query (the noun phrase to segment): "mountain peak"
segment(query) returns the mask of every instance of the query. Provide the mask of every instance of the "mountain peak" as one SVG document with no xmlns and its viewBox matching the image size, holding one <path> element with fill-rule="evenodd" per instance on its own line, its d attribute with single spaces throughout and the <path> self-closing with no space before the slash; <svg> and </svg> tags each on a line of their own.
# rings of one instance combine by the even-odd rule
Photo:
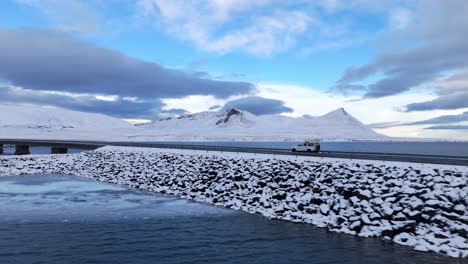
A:
<svg viewBox="0 0 468 264">
<path fill-rule="evenodd" d="M 352 116 L 342 107 L 337 109 L 327 113 L 328 114 L 323 115 L 323 117 L 331 117 L 348 116 Z"/>
<path fill-rule="evenodd" d="M 344 108 L 339 108 L 337 109 L 319 117 L 319 120 L 330 122 L 346 124 L 353 124 L 360 127 L 367 129 L 370 129 L 353 116 L 347 112 Z"/>
<path fill-rule="evenodd" d="M 239 110 L 234 108 L 229 108 L 231 109 L 226 109 L 222 115 L 223 115 L 221 119 L 216 122 L 216 125 L 223 124 L 228 122 L 232 116 L 241 116 L 242 114 L 243 113 Z"/>
<path fill-rule="evenodd" d="M 230 115 L 235 114 L 240 114 L 242 111 L 238 109 L 234 108 L 228 108 L 230 109 L 226 109 L 225 112 L 227 114 L 232 114 Z"/>
</svg>

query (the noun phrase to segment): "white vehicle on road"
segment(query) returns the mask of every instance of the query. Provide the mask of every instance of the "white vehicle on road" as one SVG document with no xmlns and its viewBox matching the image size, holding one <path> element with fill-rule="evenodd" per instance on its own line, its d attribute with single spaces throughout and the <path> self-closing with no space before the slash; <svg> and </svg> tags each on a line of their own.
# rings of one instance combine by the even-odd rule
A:
<svg viewBox="0 0 468 264">
<path fill-rule="evenodd" d="M 319 152 L 320 150 L 320 141 L 318 140 L 309 140 L 311 141 L 306 141 L 302 144 L 292 147 L 292 152 Z"/>
</svg>

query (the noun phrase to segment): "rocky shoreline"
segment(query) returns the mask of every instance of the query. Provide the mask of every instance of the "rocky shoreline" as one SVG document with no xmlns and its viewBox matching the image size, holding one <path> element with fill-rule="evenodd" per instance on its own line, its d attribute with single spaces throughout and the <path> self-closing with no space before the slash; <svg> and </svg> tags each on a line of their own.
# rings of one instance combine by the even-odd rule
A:
<svg viewBox="0 0 468 264">
<path fill-rule="evenodd" d="M 107 147 L 99 150 L 69 155 L 36 155 L 17 157 L 0 156 L 0 176 L 51 173 L 74 175 L 149 191 L 173 195 L 184 198 L 253 213 L 259 213 L 267 217 L 296 222 L 304 222 L 333 231 L 367 237 L 375 236 L 422 251 L 431 251 L 463 258 L 468 257 L 468 168 L 417 164 L 329 159 L 257 156 L 250 154 L 239 155 L 227 153 Z"/>
</svg>

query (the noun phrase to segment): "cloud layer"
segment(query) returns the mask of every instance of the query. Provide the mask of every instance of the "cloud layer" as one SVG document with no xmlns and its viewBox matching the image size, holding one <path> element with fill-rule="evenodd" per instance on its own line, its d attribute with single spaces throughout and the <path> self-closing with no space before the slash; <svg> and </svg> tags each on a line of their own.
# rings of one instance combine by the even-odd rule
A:
<svg viewBox="0 0 468 264">
<path fill-rule="evenodd" d="M 385 37 L 388 42 L 394 42 L 398 44 L 387 46 L 371 63 L 357 67 L 353 66 L 347 69 L 337 83 L 335 88 L 342 91 L 365 90 L 364 98 L 375 98 L 389 96 L 407 91 L 412 88 L 434 81 L 448 71 L 457 70 L 468 66 L 468 19 L 466 15 L 468 11 L 468 2 L 461 0 L 438 1 L 434 0 L 419 1 L 419 5 L 414 14 L 415 23 L 408 23 L 407 27 L 400 27 Z M 428 104 L 411 105 L 408 109 L 436 108 L 437 104 L 444 109 L 452 109 L 464 107 L 462 103 L 447 98 L 440 101 L 436 101 Z M 379 80 L 368 85 L 355 84 L 371 77 L 384 75 Z M 405 19 L 409 20 L 410 14 L 405 13 Z M 417 45 L 408 45 L 409 40 Z M 464 98 L 468 99 L 465 92 Z"/>
<path fill-rule="evenodd" d="M 285 49 L 292 45 L 296 37 L 307 31 L 311 18 L 303 10 L 290 10 L 280 9 L 272 10 L 272 3 L 278 1 L 270 0 L 256 0 L 216 1 L 207 0 L 193 1 L 189 4 L 183 0 L 139 0 L 139 14 L 156 22 L 163 23 L 169 33 L 183 39 L 191 41 L 198 47 L 202 49 L 220 53 L 226 53 L 234 50 L 241 49 L 253 54 L 262 55 L 268 55 Z M 260 9 L 266 12 L 252 12 Z M 237 22 L 236 26 L 231 25 L 233 21 Z"/>
<path fill-rule="evenodd" d="M 406 111 L 424 111 L 440 109 L 447 109 L 445 110 L 453 109 L 468 108 L 468 70 L 464 69 L 446 77 L 438 80 L 433 83 L 438 88 L 437 91 L 438 97 L 433 100 L 424 102 L 410 104 L 406 106 Z"/>
<path fill-rule="evenodd" d="M 139 17 L 161 28 L 171 35 L 194 44 L 199 49 L 222 54 L 239 51 L 259 56 L 268 56 L 285 51 L 300 44 L 301 48 L 307 53 L 311 50 L 333 48 L 337 45 L 342 46 L 349 46 L 355 44 L 354 35 L 346 28 L 351 24 L 346 21 L 353 18 L 326 19 L 321 13 L 330 14 L 349 9 L 380 10 L 384 6 L 389 6 L 391 2 L 386 0 L 376 5 L 371 1 L 358 0 L 346 1 L 337 0 L 297 1 L 257 0 L 205 0 L 191 1 L 189 5 L 186 0 L 138 0 L 137 13 Z"/>
<path fill-rule="evenodd" d="M 0 103 L 32 104 L 41 105 L 54 106 L 74 110 L 87 112 L 100 113 L 123 118 L 143 118 L 152 119 L 161 111 L 160 108 L 164 105 L 158 100 L 152 100 L 138 101 L 123 99 L 118 97 L 112 100 L 102 100 L 90 95 L 72 95 L 68 94 L 29 90 L 6 86 L 4 87 L 0 87 Z"/>
<path fill-rule="evenodd" d="M 409 123 L 406 124 L 408 125 L 416 125 L 435 124 L 446 124 L 451 123 L 468 122 L 468 112 L 464 112 L 464 113 L 457 115 L 445 115 L 430 119 L 426 120 Z"/>
<path fill-rule="evenodd" d="M 284 102 L 280 100 L 270 99 L 254 96 L 250 96 L 252 97 L 248 97 L 230 101 L 225 104 L 224 109 L 234 108 L 247 111 L 253 114 L 258 115 L 271 115 L 283 113 L 288 113 L 293 112 L 293 109 L 288 107 L 284 106 Z"/>
<path fill-rule="evenodd" d="M 244 82 L 232 82 L 207 79 L 196 75 L 177 70 L 169 69 L 155 63 L 146 62 L 129 57 L 115 51 L 103 48 L 72 38 L 67 35 L 56 32 L 36 30 L 17 30 L 0 28 L 0 74 L 0 78 L 14 85 L 36 90 L 60 91 L 64 92 L 102 94 L 154 99 L 163 98 L 177 98 L 190 95 L 211 95 L 221 98 L 226 98 L 233 95 L 250 93 L 254 88 L 252 84 Z"/>
<path fill-rule="evenodd" d="M 255 89 L 251 83 L 214 80 L 207 78 L 208 74 L 200 72 L 193 73 L 180 70 L 170 69 L 155 63 L 147 62 L 132 58 L 115 51 L 84 42 L 71 37 L 67 34 L 54 31 L 42 30 L 28 30 L 0 28 L 0 82 L 9 84 L 0 89 L 1 101 L 8 102 L 42 104 L 58 106 L 83 111 L 104 113 L 119 117 L 136 118 L 150 118 L 159 112 L 163 112 L 161 100 L 165 98 L 180 98 L 193 95 L 208 95 L 217 98 L 225 99 L 235 95 L 251 94 Z M 99 100 L 98 95 L 113 96 L 116 100 Z"/>
<path fill-rule="evenodd" d="M 437 126 L 431 126 L 424 129 L 428 130 L 468 130 L 468 125 L 441 125 Z"/>
</svg>

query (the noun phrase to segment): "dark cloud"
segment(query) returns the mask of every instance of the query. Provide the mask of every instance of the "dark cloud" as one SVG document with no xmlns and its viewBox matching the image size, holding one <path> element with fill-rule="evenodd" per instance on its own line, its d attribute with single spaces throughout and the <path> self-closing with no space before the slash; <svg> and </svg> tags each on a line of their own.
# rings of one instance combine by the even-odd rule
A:
<svg viewBox="0 0 468 264">
<path fill-rule="evenodd" d="M 448 110 L 453 109 L 468 108 L 468 91 L 464 92 L 456 92 L 448 94 L 444 94 L 433 100 L 424 102 L 417 103 L 413 103 L 406 106 L 406 111 L 423 111 L 439 109 L 443 109 Z"/>
<path fill-rule="evenodd" d="M 438 126 L 431 126 L 424 129 L 428 130 L 468 130 L 468 125 L 442 125 Z"/>
<path fill-rule="evenodd" d="M 453 125 L 457 123 L 468 122 L 468 111 L 458 115 L 445 115 L 425 120 L 418 121 L 414 122 L 405 123 L 401 122 L 389 122 L 369 124 L 367 125 L 373 128 L 384 128 L 400 126 L 426 125 L 436 125 L 438 126 L 432 126 L 424 129 L 453 129 L 449 127 L 460 127 L 460 125 Z M 451 124 L 449 125 L 439 125 L 440 124 Z M 452 128 L 455 129 L 457 128 Z"/>
<path fill-rule="evenodd" d="M 464 112 L 464 113 L 457 115 L 445 115 L 430 119 L 410 123 L 406 123 L 406 125 L 417 125 L 436 124 L 446 124 L 451 123 L 468 122 L 468 112 Z"/>
<path fill-rule="evenodd" d="M 7 81 L 13 85 L 35 90 L 59 91 L 63 92 L 97 94 L 114 95 L 151 99 L 168 98 L 178 98 L 190 95 L 212 95 L 219 98 L 226 98 L 233 95 L 246 94 L 253 91 L 253 85 L 246 82 L 237 82 L 214 80 L 206 78 L 207 74 L 201 72 L 189 73 L 179 70 L 169 69 L 155 63 L 147 62 L 132 58 L 118 52 L 78 40 L 62 33 L 43 30 L 21 30 L 0 28 L 0 78 Z"/>
<path fill-rule="evenodd" d="M 397 54 L 386 54 L 379 57 L 371 64 L 356 68 L 348 69 L 337 84 L 337 86 L 349 90 L 362 90 L 362 86 L 349 83 L 353 81 L 361 81 L 377 72 L 382 72 L 386 77 L 372 84 L 368 85 L 366 89 L 365 98 L 375 98 L 393 95 L 406 91 L 413 87 L 432 80 L 440 75 L 442 72 L 468 66 L 468 39 L 459 43 L 444 43 L 433 44 L 403 53 Z"/>
<path fill-rule="evenodd" d="M 447 71 L 458 69 L 468 66 L 468 20 L 466 16 L 468 12 L 468 2 L 464 0 L 452 0 L 450 1 L 421 1 L 419 7 L 415 13 L 415 22 L 404 33 L 404 37 L 411 40 L 419 45 L 410 49 L 381 53 L 369 64 L 358 67 L 351 67 L 346 70 L 341 78 L 337 83 L 338 90 L 347 91 L 362 90 L 362 85 L 352 83 L 362 81 L 378 74 L 386 76 L 376 82 L 366 86 L 364 98 L 375 98 L 393 95 L 406 91 L 413 87 L 432 81 Z"/>
<path fill-rule="evenodd" d="M 93 96 L 85 95 L 71 95 L 57 94 L 46 92 L 7 87 L 0 87 L 0 103 L 8 103 L 29 104 L 46 105 L 60 107 L 78 111 L 100 113 L 122 118 L 145 118 L 152 119 L 160 112 L 160 108 L 164 105 L 158 100 L 134 101 L 118 98 L 114 101 L 100 100 Z"/>
<path fill-rule="evenodd" d="M 189 113 L 190 112 L 184 109 L 176 108 L 175 109 L 163 110 L 159 111 L 161 112 L 159 113 L 166 114 L 181 115 Z"/>
<path fill-rule="evenodd" d="M 468 70 L 466 69 L 461 71 L 460 71 L 453 74 L 448 77 L 439 80 L 434 84 L 439 88 L 437 91 L 439 97 L 433 100 L 424 102 L 417 103 L 413 103 L 406 106 L 406 111 L 422 111 L 440 109 L 444 109 L 448 110 L 452 109 L 467 108 L 468 106 Z"/>
<path fill-rule="evenodd" d="M 385 128 L 401 126 L 425 125 L 432 125 L 447 124 L 451 125 L 439 126 L 433 126 L 429 128 L 424 129 L 443 129 L 441 127 L 457 127 L 460 125 L 452 125 L 457 123 L 468 122 L 468 111 L 458 115 L 445 115 L 425 120 L 420 121 L 403 123 L 404 122 L 388 122 L 368 124 L 371 128 Z M 446 128 L 449 129 L 451 128 Z"/>
<path fill-rule="evenodd" d="M 227 102 L 224 107 L 224 109 L 234 108 L 247 111 L 253 114 L 258 115 L 271 115 L 276 114 L 293 112 L 293 109 L 288 107 L 284 106 L 284 102 L 280 100 L 269 99 L 255 96 L 250 96 L 252 97 L 247 97 Z"/>
<path fill-rule="evenodd" d="M 400 122 L 384 122 L 380 123 L 375 123 L 367 124 L 368 127 L 375 128 L 386 128 L 398 126 L 402 125 L 402 123 Z"/>
<path fill-rule="evenodd" d="M 212 106 L 208 109 L 210 110 L 214 110 L 219 109 L 222 107 L 219 105 L 215 105 L 213 106 Z"/>
</svg>

